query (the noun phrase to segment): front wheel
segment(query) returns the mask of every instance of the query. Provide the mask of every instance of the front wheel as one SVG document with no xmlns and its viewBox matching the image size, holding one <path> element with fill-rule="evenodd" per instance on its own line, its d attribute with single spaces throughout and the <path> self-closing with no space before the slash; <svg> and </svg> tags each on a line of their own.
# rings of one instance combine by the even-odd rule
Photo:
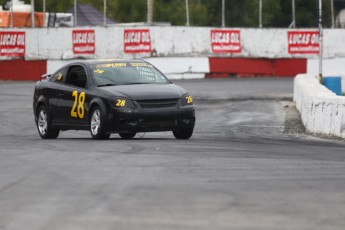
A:
<svg viewBox="0 0 345 230">
<path fill-rule="evenodd" d="M 57 138 L 59 134 L 59 130 L 53 129 L 51 123 L 51 119 L 49 114 L 45 106 L 43 105 L 39 107 L 37 114 L 38 115 L 37 119 L 37 123 L 36 123 L 39 134 L 42 139 L 52 139 Z"/>
<path fill-rule="evenodd" d="M 173 132 L 173 136 L 174 134 L 175 138 L 180 139 L 188 139 L 192 136 L 193 132 L 193 128 L 184 128 L 186 129 L 182 129 L 174 130 Z"/>
<path fill-rule="evenodd" d="M 90 132 L 93 139 L 107 139 L 111 136 L 110 135 L 105 132 L 105 119 L 100 108 L 99 107 L 95 107 L 92 111 L 91 113 L 90 126 Z"/>
</svg>

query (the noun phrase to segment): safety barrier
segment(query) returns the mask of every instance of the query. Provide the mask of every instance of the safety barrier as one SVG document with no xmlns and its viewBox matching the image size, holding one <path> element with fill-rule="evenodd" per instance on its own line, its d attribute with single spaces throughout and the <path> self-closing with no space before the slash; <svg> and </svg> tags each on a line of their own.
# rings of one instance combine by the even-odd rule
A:
<svg viewBox="0 0 345 230">
<path fill-rule="evenodd" d="M 336 96 L 335 94 L 319 83 L 319 80 L 314 75 L 300 74 L 295 77 L 294 84 L 294 99 L 297 108 L 300 112 L 302 121 L 307 131 L 313 133 L 336 136 L 345 138 L 345 96 Z"/>
</svg>

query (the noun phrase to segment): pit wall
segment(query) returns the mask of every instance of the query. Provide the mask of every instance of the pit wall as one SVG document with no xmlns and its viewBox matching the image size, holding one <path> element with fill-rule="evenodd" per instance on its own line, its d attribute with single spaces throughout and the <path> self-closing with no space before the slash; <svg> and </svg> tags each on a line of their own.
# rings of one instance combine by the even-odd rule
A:
<svg viewBox="0 0 345 230">
<path fill-rule="evenodd" d="M 300 113 L 303 124 L 308 132 L 312 133 L 335 136 L 345 138 L 345 96 L 338 96 L 319 83 L 318 78 L 310 74 L 300 74 L 295 77 L 294 82 L 294 101 L 296 102 L 296 106 Z"/>
<path fill-rule="evenodd" d="M 311 32 L 315 33 L 316 29 L 260 29 L 228 28 L 222 29 L 202 27 L 123 27 L 117 26 L 115 27 L 90 27 L 68 28 L 39 28 L 15 29 L 1 28 L 0 32 L 12 31 L 25 32 L 25 54 L 21 57 L 0 56 L 0 63 L 5 61 L 7 69 L 1 71 L 0 79 L 7 80 L 19 80 L 23 79 L 32 80 L 39 78 L 35 73 L 26 72 L 25 76 L 12 75 L 18 67 L 18 58 L 27 61 L 33 68 L 42 70 L 39 75 L 44 74 L 44 69 L 51 73 L 56 68 L 72 60 L 83 59 L 132 58 L 140 58 L 150 61 L 171 78 L 176 79 L 186 78 L 227 77 L 232 75 L 243 76 L 282 76 L 293 77 L 299 73 L 317 72 L 319 67 L 315 64 L 318 56 L 314 53 L 294 53 L 289 50 L 288 34 L 292 31 Z M 345 30 L 337 29 L 325 29 L 324 34 L 324 58 L 329 61 L 329 69 L 340 70 L 333 74 L 343 74 L 341 68 L 345 54 L 345 47 L 342 43 L 345 39 Z M 130 53 L 125 52 L 124 37 L 125 30 L 133 30 L 147 30 L 150 34 L 150 52 Z M 215 52 L 210 34 L 215 30 L 239 31 L 239 43 L 232 43 L 234 47 L 240 48 L 231 52 Z M 77 54 L 73 51 L 72 34 L 76 30 L 94 30 L 95 40 L 94 45 L 96 51 L 92 54 Z M 45 61 L 46 65 L 42 69 L 42 63 L 36 61 Z M 310 46 L 316 45 L 309 43 Z"/>
</svg>

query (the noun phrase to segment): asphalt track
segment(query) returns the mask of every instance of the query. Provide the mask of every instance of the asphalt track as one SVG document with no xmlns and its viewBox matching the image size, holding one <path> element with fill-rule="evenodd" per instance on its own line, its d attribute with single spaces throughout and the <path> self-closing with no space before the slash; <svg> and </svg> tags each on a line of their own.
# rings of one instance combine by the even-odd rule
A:
<svg viewBox="0 0 345 230">
<path fill-rule="evenodd" d="M 287 131 L 286 127 L 289 111 L 294 108 L 291 101 L 293 84 L 292 79 L 251 78 L 247 79 L 231 79 L 180 81 L 174 82 L 184 87 L 194 95 L 197 109 L 197 124 L 191 140 L 175 140 L 170 132 L 141 134 L 132 140 L 122 140 L 116 135 L 112 135 L 110 141 L 92 141 L 89 132 L 64 131 L 57 140 L 40 140 L 34 124 L 32 110 L 33 83 L 0 82 L 0 230 L 47 229 L 79 230 L 150 229 L 242 229 L 345 229 L 345 144 L 343 140 L 317 137 L 302 133 Z"/>
</svg>

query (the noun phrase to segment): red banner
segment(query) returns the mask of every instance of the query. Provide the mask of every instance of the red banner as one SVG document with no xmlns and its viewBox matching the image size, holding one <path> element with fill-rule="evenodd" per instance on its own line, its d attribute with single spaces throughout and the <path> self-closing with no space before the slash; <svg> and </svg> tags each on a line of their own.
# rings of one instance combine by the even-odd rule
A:
<svg viewBox="0 0 345 230">
<path fill-rule="evenodd" d="M 95 54 L 95 31 L 93 30 L 73 30 L 72 33 L 73 53 L 76 54 Z"/>
<path fill-rule="evenodd" d="M 215 53 L 241 53 L 241 49 L 240 30 L 211 30 L 211 39 L 212 51 Z"/>
<path fill-rule="evenodd" d="M 317 31 L 289 31 L 288 34 L 288 53 L 291 54 L 318 54 L 319 52 L 319 32 Z"/>
<path fill-rule="evenodd" d="M 24 57 L 25 55 L 25 40 L 26 40 L 25 36 L 25 32 L 11 31 L 1 31 L 0 34 L 0 56 L 11 56 Z"/>
<path fill-rule="evenodd" d="M 127 53 L 134 53 L 151 52 L 151 45 L 150 30 L 148 29 L 127 29 L 129 30 L 124 30 L 124 52 Z"/>
</svg>

